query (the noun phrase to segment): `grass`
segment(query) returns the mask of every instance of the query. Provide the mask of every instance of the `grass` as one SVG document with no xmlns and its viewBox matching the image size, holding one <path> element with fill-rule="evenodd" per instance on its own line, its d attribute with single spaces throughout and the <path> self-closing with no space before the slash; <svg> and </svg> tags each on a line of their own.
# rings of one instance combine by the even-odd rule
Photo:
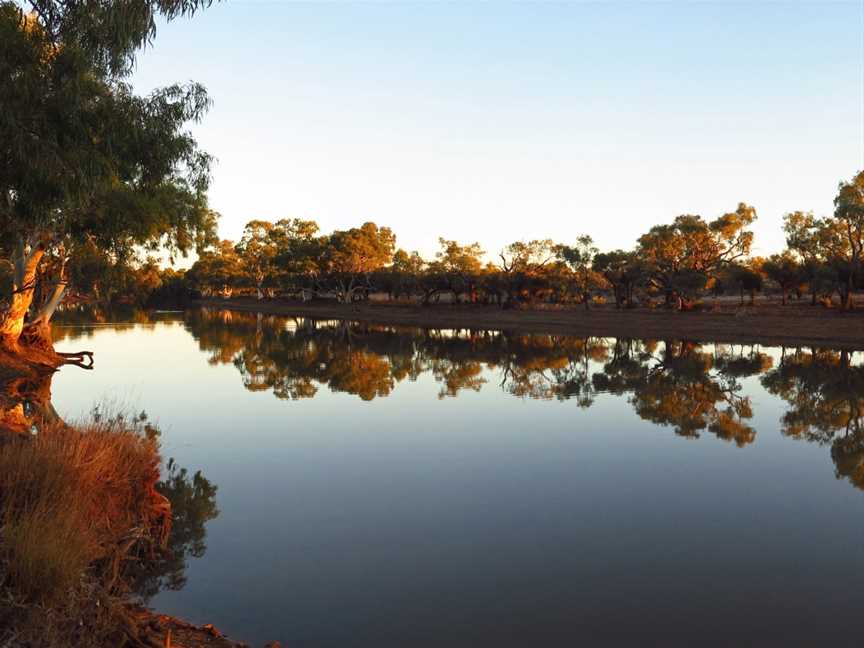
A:
<svg viewBox="0 0 864 648">
<path fill-rule="evenodd" d="M 166 539 L 171 514 L 166 500 L 155 491 L 160 463 L 157 440 L 139 418 L 95 416 L 90 421 L 77 425 L 57 424 L 42 430 L 35 436 L 12 435 L 0 439 L 0 629 L 8 629 L 7 636 L 17 636 L 22 645 L 44 646 L 65 645 L 122 645 L 122 640 L 107 638 L 123 623 L 106 617 L 121 610 L 110 603 L 123 593 L 123 565 L 152 551 Z"/>
</svg>

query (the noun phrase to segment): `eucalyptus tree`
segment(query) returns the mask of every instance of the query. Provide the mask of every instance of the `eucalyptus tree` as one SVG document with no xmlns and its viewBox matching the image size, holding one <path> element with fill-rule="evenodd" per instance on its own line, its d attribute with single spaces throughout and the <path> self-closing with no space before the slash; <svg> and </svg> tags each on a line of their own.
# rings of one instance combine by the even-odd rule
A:
<svg viewBox="0 0 864 648">
<path fill-rule="evenodd" d="M 835 241 L 832 250 L 834 257 L 842 262 L 845 269 L 844 276 L 845 284 L 841 290 L 842 307 L 849 309 L 853 307 L 852 293 L 857 279 L 859 278 L 864 250 L 864 171 L 861 171 L 852 180 L 839 183 L 838 193 L 834 201 L 835 209 L 832 221 L 839 235 Z"/>
<path fill-rule="evenodd" d="M 426 262 L 417 251 L 408 252 L 400 248 L 394 254 L 390 266 L 379 272 L 379 281 L 389 294 L 391 298 L 398 298 L 403 295 L 409 297 L 422 291 L 421 282 L 422 276 L 427 266 Z"/>
<path fill-rule="evenodd" d="M 358 293 L 368 294 L 372 287 L 369 278 L 371 273 L 382 268 L 392 260 L 396 238 L 390 228 L 377 226 L 374 222 L 367 222 L 360 227 L 342 231 L 335 231 L 327 237 L 322 262 L 329 282 L 339 301 L 345 303 L 353 301 Z"/>
<path fill-rule="evenodd" d="M 498 255 L 501 260 L 500 270 L 502 274 L 502 284 L 507 294 L 508 303 L 518 300 L 524 293 L 531 302 L 543 291 L 549 292 L 551 283 L 548 279 L 548 271 L 557 259 L 557 247 L 551 239 L 519 241 L 510 244 Z"/>
<path fill-rule="evenodd" d="M 577 238 L 575 245 L 571 246 L 558 246 L 557 251 L 560 258 L 569 266 L 572 271 L 577 290 L 586 310 L 588 311 L 592 292 L 603 285 L 603 277 L 593 270 L 594 261 L 600 250 L 595 246 L 592 238 L 586 234 Z"/>
<path fill-rule="evenodd" d="M 786 251 L 781 254 L 776 254 L 769 257 L 764 263 L 762 268 L 767 277 L 774 281 L 780 287 L 782 296 L 782 304 L 786 306 L 788 299 L 788 293 L 802 283 L 805 277 L 802 265 L 796 257 L 790 251 Z"/>
<path fill-rule="evenodd" d="M 723 272 L 728 283 L 739 291 L 740 297 L 740 304 L 744 305 L 744 297 L 745 293 L 749 293 L 749 302 L 751 306 L 755 303 L 755 293 L 762 290 L 764 281 L 763 276 L 758 267 L 752 263 L 733 263 L 728 265 Z"/>
<path fill-rule="evenodd" d="M 592 269 L 602 275 L 612 288 L 617 309 L 623 305 L 632 306 L 634 299 L 634 289 L 644 281 L 646 272 L 645 264 L 641 260 L 633 251 L 627 252 L 620 250 L 596 254 L 592 261 Z"/>
<path fill-rule="evenodd" d="M 223 240 L 200 254 L 198 259 L 186 273 L 187 280 L 196 288 L 206 295 L 218 295 L 224 297 L 231 297 L 235 289 L 240 287 L 244 274 L 240 259 L 237 254 L 235 245 L 231 241 Z"/>
<path fill-rule="evenodd" d="M 826 218 L 818 219 L 810 212 L 795 211 L 785 215 L 783 228 L 786 235 L 787 248 L 800 259 L 803 280 L 807 283 L 811 298 L 811 305 L 816 306 L 818 295 L 831 293 L 839 282 L 837 256 L 838 252 L 842 257 L 842 233 L 835 222 Z"/>
<path fill-rule="evenodd" d="M 275 260 L 278 253 L 277 243 L 273 235 L 274 224 L 263 220 L 252 220 L 246 224 L 241 239 L 236 247 L 244 272 L 256 290 L 257 299 L 261 301 L 264 297 L 264 288 L 265 282 L 273 277 L 275 268 Z"/>
<path fill-rule="evenodd" d="M 270 233 L 276 248 L 275 267 L 283 286 L 293 292 L 299 292 L 304 301 L 314 292 L 321 270 L 321 263 L 326 237 L 318 236 L 319 226 L 314 220 L 295 219 L 281 219 L 275 223 Z"/>
<path fill-rule="evenodd" d="M 439 250 L 435 256 L 435 260 L 427 265 L 422 282 L 423 286 L 423 303 L 428 304 L 432 298 L 442 293 L 451 292 L 455 299 L 461 293 L 467 292 L 473 296 L 476 290 L 483 272 L 483 263 L 482 259 L 485 253 L 481 245 L 477 242 L 462 245 L 456 241 L 439 237 Z"/>
<path fill-rule="evenodd" d="M 174 253 L 184 253 L 209 241 L 215 229 L 215 215 L 206 204 L 211 157 L 199 149 L 185 126 L 200 119 L 211 104 L 203 87 L 195 83 L 169 86 L 142 97 L 135 94 L 126 80 L 138 50 L 154 39 L 157 19 L 191 15 L 209 2 L 196 0 L 129 0 L 122 3 L 93 0 L 30 0 L 31 13 L 25 13 L 15 2 L 0 1 L 0 246 L 13 271 L 12 291 L 0 316 L 0 345 L 17 351 L 39 279 L 51 281 L 43 300 L 29 316 L 24 342 L 50 348 L 50 318 L 66 291 L 68 261 L 83 245 L 92 244 L 119 257 L 138 249 L 164 246 Z"/>
<path fill-rule="evenodd" d="M 639 238 L 638 254 L 650 267 L 650 279 L 654 286 L 665 294 L 668 305 L 676 298 L 679 311 L 705 288 L 709 278 L 713 277 L 725 266 L 749 254 L 753 238 L 752 232 L 747 229 L 756 219 L 756 210 L 741 202 L 735 211 L 727 213 L 708 223 L 697 215 L 680 215 L 670 224 L 655 226 Z"/>
</svg>

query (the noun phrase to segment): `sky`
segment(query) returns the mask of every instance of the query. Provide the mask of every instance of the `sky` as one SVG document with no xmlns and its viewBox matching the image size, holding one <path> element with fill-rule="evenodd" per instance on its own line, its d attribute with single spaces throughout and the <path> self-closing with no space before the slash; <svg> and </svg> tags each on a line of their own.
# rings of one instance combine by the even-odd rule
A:
<svg viewBox="0 0 864 648">
<path fill-rule="evenodd" d="M 198 81 L 206 85 L 214 104 L 204 121 L 191 127 L 202 147 L 217 158 L 210 194 L 211 207 L 221 213 L 220 236 L 236 241 L 249 219 L 314 218 L 325 232 L 371 221 L 393 228 L 398 246 L 433 256 L 439 236 L 464 242 L 479 241 L 492 258 L 511 241 L 550 238 L 566 244 L 586 232 L 604 249 L 633 247 L 640 234 L 685 212 L 712 219 L 746 201 L 757 208 L 754 254 L 769 254 L 783 249 L 782 215 L 795 209 L 829 215 L 838 183 L 864 169 L 864 2 L 645 3 L 427 2 L 259 2 L 227 0 L 189 19 L 161 26 L 153 46 L 141 55 L 132 82 L 141 93 L 173 82 Z"/>
</svg>

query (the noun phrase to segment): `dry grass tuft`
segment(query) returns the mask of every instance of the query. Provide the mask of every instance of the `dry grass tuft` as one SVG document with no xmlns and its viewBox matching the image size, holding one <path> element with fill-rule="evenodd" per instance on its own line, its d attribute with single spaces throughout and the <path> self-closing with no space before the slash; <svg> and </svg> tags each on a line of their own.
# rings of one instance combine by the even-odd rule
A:
<svg viewBox="0 0 864 648">
<path fill-rule="evenodd" d="M 48 427 L 32 437 L 12 436 L 0 439 L 0 594 L 4 611 L 1 622 L 8 627 L 17 622 L 25 636 L 35 610 L 42 610 L 40 627 L 30 628 L 34 634 L 29 645 L 54 645 L 46 638 L 58 636 L 62 645 L 85 645 L 85 638 L 79 635 L 84 617 L 109 613 L 105 601 L 123 589 L 122 571 L 125 560 L 152 550 L 166 538 L 171 513 L 165 499 L 154 490 L 159 477 L 160 456 L 154 435 L 148 435 L 142 419 L 117 416 L 95 416 L 92 421 L 74 426 L 59 424 Z M 45 624 L 52 618 L 57 627 L 49 630 Z M 95 636 L 86 644 L 101 645 Z M 23 612 L 16 618 L 15 609 Z"/>
</svg>

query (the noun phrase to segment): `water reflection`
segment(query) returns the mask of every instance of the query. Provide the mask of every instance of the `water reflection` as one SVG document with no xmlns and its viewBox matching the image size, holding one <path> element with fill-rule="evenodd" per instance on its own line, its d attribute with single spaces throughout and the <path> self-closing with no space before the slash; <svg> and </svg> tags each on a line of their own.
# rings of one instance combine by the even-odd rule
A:
<svg viewBox="0 0 864 648">
<path fill-rule="evenodd" d="M 789 404 L 789 408 L 782 418 L 782 433 L 787 436 L 830 446 L 837 477 L 847 479 L 858 488 L 864 488 L 864 434 L 862 430 L 861 419 L 864 414 L 864 366 L 853 361 L 854 353 L 819 349 L 804 350 L 797 349 L 790 353 L 784 352 L 778 367 L 763 376 L 761 383 L 770 393 L 780 396 Z"/>
<path fill-rule="evenodd" d="M 171 459 L 167 464 L 164 477 L 156 486 L 158 492 L 165 496 L 171 504 L 172 516 L 172 526 L 167 549 L 151 560 L 143 561 L 134 565 L 128 577 L 131 590 L 145 602 L 163 590 L 178 591 L 186 585 L 186 572 L 190 558 L 201 558 L 206 552 L 206 524 L 219 515 L 216 500 L 217 488 L 199 470 L 191 476 L 185 468 L 181 468 Z"/>
<path fill-rule="evenodd" d="M 0 366 L 0 432 L 5 431 L 17 433 L 33 433 L 47 425 L 58 422 L 59 418 L 51 402 L 51 385 L 53 374 L 52 370 L 41 371 L 30 368 L 24 371 L 5 370 Z"/>
<path fill-rule="evenodd" d="M 752 400 L 743 387 L 744 379 L 760 376 L 763 387 L 789 403 L 781 425 L 785 435 L 830 446 L 838 477 L 846 477 L 855 487 L 864 488 L 864 434 L 861 429 L 864 369 L 857 354 L 847 351 L 780 349 L 779 363 L 756 345 L 703 345 L 691 342 L 517 334 L 469 330 L 436 330 L 269 316 L 203 309 L 186 313 L 185 323 L 212 364 L 234 364 L 247 390 L 272 392 L 279 399 L 294 400 L 314 397 L 321 388 L 355 395 L 366 401 L 390 395 L 403 380 L 413 381 L 427 372 L 439 383 L 438 399 L 494 387 L 519 398 L 571 400 L 588 409 L 600 393 L 624 396 L 640 418 L 671 429 L 679 436 L 695 439 L 706 432 L 742 448 L 754 442 L 757 433 L 751 422 L 754 415 Z"/>
</svg>

